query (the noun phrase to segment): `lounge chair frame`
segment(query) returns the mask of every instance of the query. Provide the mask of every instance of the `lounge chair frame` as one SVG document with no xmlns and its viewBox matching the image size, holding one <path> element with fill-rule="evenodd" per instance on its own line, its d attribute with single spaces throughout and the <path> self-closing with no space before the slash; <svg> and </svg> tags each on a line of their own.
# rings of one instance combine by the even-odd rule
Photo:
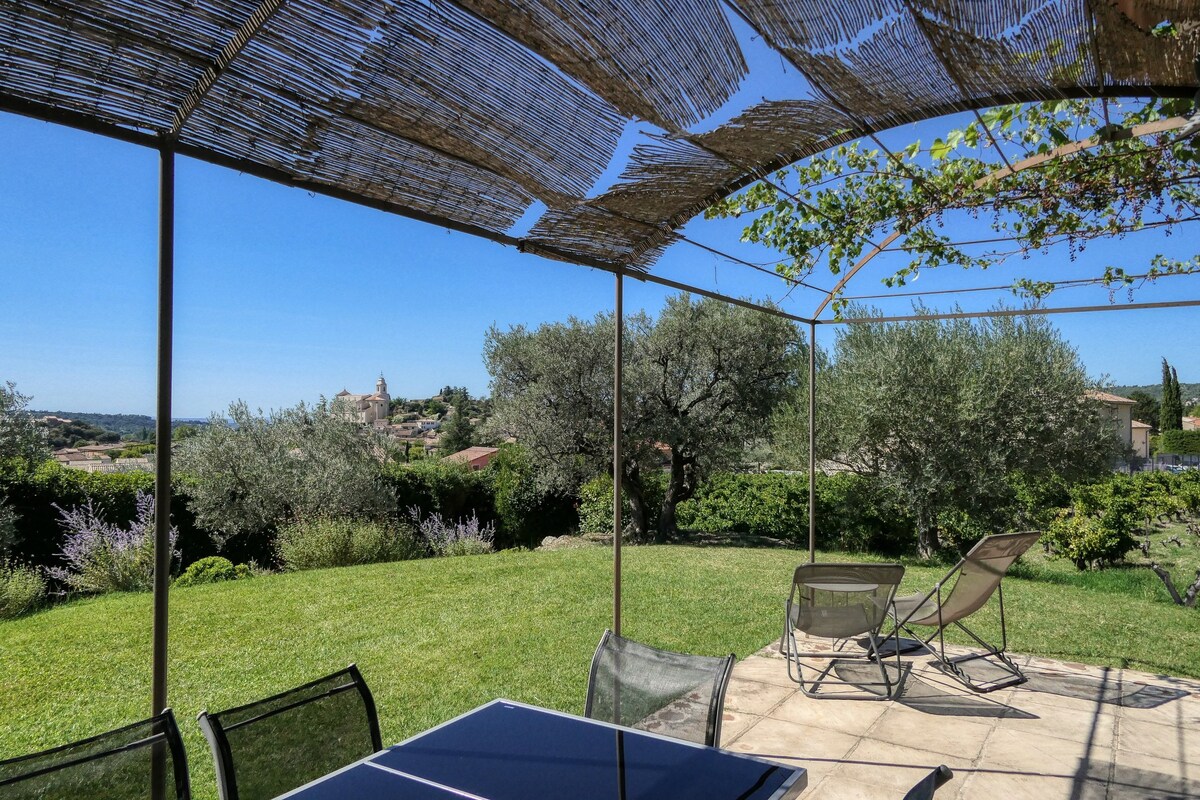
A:
<svg viewBox="0 0 1200 800">
<path fill-rule="evenodd" d="M 888 655 L 893 647 L 897 655 L 925 648 L 933 655 L 940 665 L 968 688 L 977 693 L 987 693 L 1023 683 L 1028 679 L 1007 654 L 1007 631 L 1002 580 L 1008 569 L 1041 535 L 1037 530 L 1018 533 L 990 535 L 981 539 L 928 593 L 895 599 L 895 608 L 905 608 L 903 614 L 884 641 L 882 655 Z M 974 564 L 995 575 L 995 584 L 982 598 L 968 603 L 966 611 L 947 616 L 943 611 L 954 596 L 965 568 Z M 985 604 L 992 594 L 997 594 L 1000 623 L 1000 643 L 992 645 L 962 622 Z M 951 623 L 983 648 L 983 652 L 949 657 L 945 650 L 944 631 Z M 999 557 L 1008 562 L 1003 571 L 991 570 L 978 563 L 977 553 L 996 542 L 1012 544 L 1012 552 Z M 961 665 L 978 660 L 986 661 L 1003 672 L 1005 677 L 987 681 L 975 681 Z M 913 630 L 912 625 L 933 626 L 933 632 L 925 637 Z M 918 643 L 902 645 L 899 636 L 901 630 Z M 931 600 L 934 605 L 934 613 L 929 613 Z M 929 646 L 937 638 L 937 648 Z M 927 612 L 918 619 L 914 619 L 922 611 Z M 953 584 L 946 588 L 953 578 Z"/>
</svg>

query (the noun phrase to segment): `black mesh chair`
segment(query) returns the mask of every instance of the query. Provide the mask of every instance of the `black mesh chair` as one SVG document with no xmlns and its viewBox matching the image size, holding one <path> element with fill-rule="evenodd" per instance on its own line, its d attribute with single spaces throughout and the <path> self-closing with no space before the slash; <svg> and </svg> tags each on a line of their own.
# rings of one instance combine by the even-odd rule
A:
<svg viewBox="0 0 1200 800">
<path fill-rule="evenodd" d="M 190 799 L 187 765 L 181 738 L 172 712 L 168 709 L 155 717 L 86 739 L 31 755 L 0 761 L 0 796 L 6 800 L 147 800 L 174 797 L 181 800 Z M 157 782 L 160 791 L 153 790 Z"/>
<path fill-rule="evenodd" d="M 878 633 L 889 613 L 895 618 L 893 598 L 904 573 L 904 566 L 897 564 L 832 563 L 809 563 L 796 567 L 789 597 L 786 603 L 783 646 L 786 651 L 788 674 L 799 683 L 802 691 L 810 697 L 831 697 L 839 699 L 891 699 L 898 690 L 903 670 L 897 655 L 897 680 L 893 681 L 879 655 Z M 820 695 L 820 688 L 839 664 L 848 659 L 871 659 L 878 675 L 844 680 L 863 692 Z M 795 631 L 817 638 L 829 638 L 833 648 L 826 651 L 801 651 Z M 817 659 L 824 663 L 810 683 L 804 677 L 805 659 Z M 845 649 L 852 637 L 865 636 L 866 648 Z"/>
<path fill-rule="evenodd" d="M 712 746 L 719 742 L 721 719 L 725 693 L 735 658 L 733 654 L 723 657 L 696 656 L 657 649 L 622 637 L 606 630 L 598 646 L 591 664 L 588 691 L 584 714 L 588 717 Z"/>
<path fill-rule="evenodd" d="M 213 751 L 220 800 L 268 800 L 382 749 L 381 737 L 373 699 L 358 669 L 353 664 L 346 669 L 260 701 L 216 713 L 201 712 L 197 719 Z"/>
</svg>

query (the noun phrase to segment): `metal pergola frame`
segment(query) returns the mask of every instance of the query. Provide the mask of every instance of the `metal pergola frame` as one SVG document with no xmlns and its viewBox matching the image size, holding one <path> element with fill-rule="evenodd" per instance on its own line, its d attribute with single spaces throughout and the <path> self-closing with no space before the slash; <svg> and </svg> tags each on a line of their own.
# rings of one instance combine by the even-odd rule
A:
<svg viewBox="0 0 1200 800">
<path fill-rule="evenodd" d="M 636 267 L 589 256 L 543 241 L 533 242 L 460 220 L 391 203 L 214 149 L 180 141 L 179 133 L 235 59 L 284 4 L 281 0 L 265 0 L 229 41 L 177 108 L 169 131 L 129 127 L 43 97 L 0 92 L 0 110 L 49 121 L 158 150 L 160 161 L 156 393 L 155 546 L 152 714 L 168 706 L 168 604 L 170 561 L 171 431 L 175 241 L 175 156 L 188 156 L 281 183 L 459 231 L 555 259 L 612 273 L 615 280 L 615 317 L 613 425 L 613 631 L 621 634 L 622 442 L 623 281 L 625 276 L 789 319 L 808 327 L 809 561 L 815 560 L 815 471 L 816 342 L 818 326 L 1031 314 L 1058 314 L 1200 305 L 1200 300 L 965 313 L 864 317 L 847 320 L 819 318 L 830 301 L 891 239 L 872 249 L 828 294 L 810 318 L 651 274 Z M 922 21 L 917 30 L 952 79 L 961 100 L 920 110 L 926 117 L 1004 102 L 1066 97 L 1072 98 L 1126 96 L 1187 97 L 1193 88 L 1162 84 L 1151 77 L 1105 86 L 1103 69 L 1097 67 L 1098 84 L 1028 86 L 1012 91 L 1004 89 L 986 97 L 972 94 Z M 775 39 L 736 4 L 725 4 L 812 83 L 823 100 L 853 123 L 853 135 L 875 137 L 876 131 L 904 121 L 899 117 L 873 121 L 836 100 L 834 90 L 812 74 L 786 43 Z M 795 160 L 796 151 L 774 151 L 774 158 L 750 166 L 708 148 L 710 152 L 741 168 L 738 176 L 721 186 L 724 192 L 737 191 Z M 686 220 L 670 219 L 669 223 L 632 220 L 639 226 L 668 236 Z M 686 134 L 681 137 L 700 149 L 708 147 L 702 137 Z M 1179 119 L 1157 124 L 1156 133 L 1183 124 Z M 1137 10 L 1131 0 L 1120 0 L 1116 5 Z"/>
<path fill-rule="evenodd" d="M 815 488 L 816 333 L 818 326 L 1014 316 L 1048 315 L 1200 306 L 1200 299 L 1163 302 L 997 310 L 991 311 L 856 317 L 852 319 L 817 319 L 831 300 L 882 248 L 870 252 L 829 292 L 811 318 L 788 313 L 781 310 L 699 287 L 646 273 L 614 269 L 609 265 L 579 262 L 580 266 L 598 268 L 615 275 L 614 313 L 615 317 L 613 427 L 613 631 L 620 636 L 622 617 L 622 473 L 623 451 L 621 442 L 623 361 L 623 278 L 628 275 L 642 281 L 707 297 L 807 325 L 809 334 L 808 373 L 808 495 L 809 503 L 808 560 L 814 563 L 816 535 Z M 175 150 L 167 143 L 158 147 L 160 162 L 159 189 L 159 236 L 156 403 L 155 543 L 152 710 L 155 714 L 168 706 L 168 604 L 171 549 L 169 541 L 171 489 L 171 431 L 174 281 Z M 1176 119 L 1167 128 L 1180 126 L 1183 121 Z"/>
</svg>

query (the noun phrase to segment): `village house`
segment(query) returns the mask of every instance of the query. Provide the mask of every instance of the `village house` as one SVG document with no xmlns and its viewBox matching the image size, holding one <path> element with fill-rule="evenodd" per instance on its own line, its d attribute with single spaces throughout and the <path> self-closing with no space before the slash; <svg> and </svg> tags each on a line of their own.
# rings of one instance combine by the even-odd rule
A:
<svg viewBox="0 0 1200 800">
<path fill-rule="evenodd" d="M 471 470 L 476 471 L 483 469 L 499 452 L 498 448 L 490 447 L 474 446 L 444 457 L 442 460 L 446 462 L 466 464 Z"/>
<path fill-rule="evenodd" d="M 1134 455 L 1143 459 L 1150 459 L 1150 452 L 1149 437 L 1152 429 L 1151 425 L 1134 419 L 1131 424 L 1132 446 Z"/>
</svg>

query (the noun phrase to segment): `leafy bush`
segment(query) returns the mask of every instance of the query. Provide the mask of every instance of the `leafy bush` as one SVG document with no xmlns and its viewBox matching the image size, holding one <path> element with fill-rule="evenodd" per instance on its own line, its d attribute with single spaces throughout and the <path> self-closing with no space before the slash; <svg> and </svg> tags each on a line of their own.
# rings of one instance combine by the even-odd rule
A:
<svg viewBox="0 0 1200 800">
<path fill-rule="evenodd" d="M 701 484 L 693 498 L 680 504 L 677 511 L 680 528 L 716 533 L 732 532 L 798 541 L 807 540 L 808 522 L 808 481 L 806 475 L 777 473 L 759 474 L 720 473 L 712 476 Z"/>
<path fill-rule="evenodd" d="M 60 508 L 61 524 L 67 533 L 61 556 L 67 566 L 48 569 L 50 576 L 76 591 L 91 593 L 118 591 L 147 591 L 152 588 L 155 564 L 154 545 L 154 498 L 147 494 L 139 493 L 136 498 L 137 510 L 133 523 L 126 529 L 107 522 L 89 499 L 86 504 L 67 511 Z M 172 526 L 169 533 L 170 548 L 174 549 L 177 532 Z"/>
<path fill-rule="evenodd" d="M 384 438 L 365 432 L 334 405 L 323 400 L 310 407 L 304 404 L 263 415 L 262 411 L 254 412 L 242 401 L 232 403 L 226 420 L 216 415 L 196 435 L 181 442 L 178 454 L 179 468 L 194 477 L 190 487 L 191 505 L 199 521 L 223 539 L 253 537 L 285 525 L 330 517 L 384 520 L 395 513 L 395 507 L 379 476 L 391 447 Z"/>
<path fill-rule="evenodd" d="M 609 533 L 613 529 L 613 484 L 611 475 L 602 475 L 583 484 L 579 491 L 579 527 L 582 532 Z M 667 483 L 666 473 L 652 472 L 643 475 L 646 507 L 646 522 L 648 530 L 656 530 Z M 627 493 L 623 493 L 622 507 L 623 535 L 627 537 L 634 532 L 629 522 L 631 510 Z"/>
<path fill-rule="evenodd" d="M 1051 523 L 1046 534 L 1046 539 L 1055 552 L 1071 560 L 1079 570 L 1093 566 L 1102 566 L 1120 560 L 1136 543 L 1130 532 L 1114 525 L 1113 520 L 1081 513 L 1071 510 L 1063 510 L 1058 518 Z"/>
<path fill-rule="evenodd" d="M 429 459 L 406 465 L 393 463 L 384 468 L 382 480 L 395 498 L 396 507 L 400 509 L 418 508 L 423 515 L 437 513 L 446 518 L 458 519 L 474 514 L 486 523 L 494 522 L 496 516 L 492 482 L 493 474 L 491 470 L 472 470 L 464 465 Z"/>
<path fill-rule="evenodd" d="M 451 522 L 436 513 L 423 516 L 418 508 L 412 507 L 409 512 L 412 519 L 431 552 L 436 556 L 478 555 L 493 552 L 495 526 L 491 523 L 481 526 L 477 516 L 473 514 L 467 518 Z"/>
<path fill-rule="evenodd" d="M 181 573 L 174 583 L 175 587 L 186 587 L 239 579 L 253 577 L 253 573 L 250 567 L 245 564 L 235 565 L 227 559 L 219 556 L 213 556 L 200 559 L 193 563 Z"/>
<path fill-rule="evenodd" d="M 17 533 L 16 524 L 18 517 L 17 513 L 8 505 L 4 496 L 0 493 L 0 558 L 5 557 L 12 549 L 16 542 Z"/>
<path fill-rule="evenodd" d="M 880 480 L 847 472 L 828 475 L 818 473 L 816 483 L 817 509 L 816 523 L 818 547 L 852 551 L 897 554 L 911 551 L 916 545 L 915 525 L 907 509 L 901 506 Z"/>
<path fill-rule="evenodd" d="M 46 580 L 37 569 L 5 560 L 0 560 L 0 619 L 9 619 L 24 615 L 38 608 L 44 601 L 47 588 Z"/>
<path fill-rule="evenodd" d="M 277 555 L 284 568 L 290 571 L 347 566 L 409 559 L 421 556 L 421 547 L 410 528 L 403 525 L 340 518 L 336 519 L 321 519 L 295 523 L 280 529 L 276 541 Z"/>
<path fill-rule="evenodd" d="M 154 475 L 144 472 L 116 473 L 91 473 L 63 467 L 52 460 L 30 468 L 11 463 L 0 463 L 0 494 L 7 495 L 9 507 L 17 516 L 15 523 L 15 539 L 10 555 L 34 566 L 48 567 L 60 565 L 58 555 L 63 549 L 65 533 L 59 523 L 58 507 L 82 506 L 91 500 L 95 509 L 114 525 L 127 526 L 136 518 L 138 492 L 154 494 Z M 178 531 L 177 546 L 184 564 L 217 553 L 216 546 L 208 531 L 198 527 L 189 506 L 192 488 L 188 476 L 177 474 L 172 487 L 171 518 Z M 256 542 L 238 542 L 237 560 L 270 559 L 272 551 L 245 547 Z"/>
<path fill-rule="evenodd" d="M 485 470 L 491 474 L 491 483 L 498 526 L 497 539 L 501 546 L 525 545 L 534 546 L 547 536 L 563 534 L 576 527 L 578 519 L 572 498 L 540 486 L 536 470 L 525 449 L 515 444 L 504 444 Z"/>
</svg>

